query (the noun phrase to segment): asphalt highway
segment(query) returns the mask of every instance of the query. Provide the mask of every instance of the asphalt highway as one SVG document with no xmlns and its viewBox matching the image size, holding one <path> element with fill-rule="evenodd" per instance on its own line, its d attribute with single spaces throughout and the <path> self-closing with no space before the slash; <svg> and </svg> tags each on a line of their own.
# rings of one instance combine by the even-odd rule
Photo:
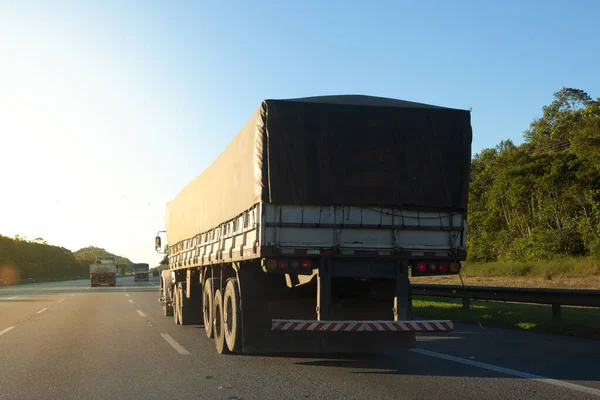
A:
<svg viewBox="0 0 600 400">
<path fill-rule="evenodd" d="M 132 277 L 121 277 L 114 288 L 90 288 L 88 280 L 35 284 L 0 288 L 0 399 L 356 399 L 577 399 L 600 398 L 600 341 L 586 340 L 459 324 L 451 334 L 426 334 L 418 336 L 418 349 L 363 357 L 281 356 L 220 356 L 200 325 L 176 326 L 170 318 L 163 317 L 157 294 L 157 277 L 149 282 L 134 283 Z"/>
</svg>

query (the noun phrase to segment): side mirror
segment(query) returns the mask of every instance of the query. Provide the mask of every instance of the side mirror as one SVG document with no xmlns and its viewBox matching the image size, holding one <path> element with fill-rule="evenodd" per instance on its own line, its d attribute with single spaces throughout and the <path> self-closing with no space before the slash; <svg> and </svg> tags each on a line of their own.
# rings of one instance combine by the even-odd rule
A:
<svg viewBox="0 0 600 400">
<path fill-rule="evenodd" d="M 163 248 L 162 238 L 165 237 L 165 241 L 166 243 L 166 232 L 164 231 L 160 231 L 156 233 L 155 242 L 155 250 L 160 254 L 165 254 L 167 251 L 167 245 L 165 242 L 164 247 Z"/>
</svg>

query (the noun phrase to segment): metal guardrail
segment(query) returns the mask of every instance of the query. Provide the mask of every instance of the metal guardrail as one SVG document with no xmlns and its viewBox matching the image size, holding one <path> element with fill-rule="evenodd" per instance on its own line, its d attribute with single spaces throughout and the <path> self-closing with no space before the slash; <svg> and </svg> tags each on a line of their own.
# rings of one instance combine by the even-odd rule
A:
<svg viewBox="0 0 600 400">
<path fill-rule="evenodd" d="M 552 314 L 555 319 L 560 319 L 561 313 L 561 305 L 595 307 L 600 307 L 600 290 L 583 290 L 535 288 L 513 288 L 478 286 L 439 285 L 412 284 L 411 289 L 413 295 L 441 297 L 456 298 L 462 298 L 463 302 L 463 309 L 467 311 L 470 310 L 470 299 L 542 304 L 548 304 L 552 305 Z"/>
</svg>

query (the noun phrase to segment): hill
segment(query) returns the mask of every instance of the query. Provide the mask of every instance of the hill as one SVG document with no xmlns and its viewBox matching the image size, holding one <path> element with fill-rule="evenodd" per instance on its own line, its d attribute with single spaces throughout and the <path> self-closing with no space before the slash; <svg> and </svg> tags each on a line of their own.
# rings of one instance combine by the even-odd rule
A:
<svg viewBox="0 0 600 400">
<path fill-rule="evenodd" d="M 13 238 L 0 235 L 0 281 L 4 283 L 29 278 L 37 279 L 60 278 L 83 276 L 87 275 L 87 269 L 83 268 L 75 258 L 71 251 L 62 247 L 50 245 L 42 238 L 38 238 L 31 240 L 19 235 Z"/>
<path fill-rule="evenodd" d="M 91 246 L 76 250 L 73 254 L 78 262 L 85 266 L 93 263 L 98 256 L 113 256 L 117 257 L 117 263 L 120 265 L 125 266 L 124 269 L 126 272 L 132 270 L 132 261 L 125 257 L 113 254 L 109 252 L 104 249 Z"/>
</svg>

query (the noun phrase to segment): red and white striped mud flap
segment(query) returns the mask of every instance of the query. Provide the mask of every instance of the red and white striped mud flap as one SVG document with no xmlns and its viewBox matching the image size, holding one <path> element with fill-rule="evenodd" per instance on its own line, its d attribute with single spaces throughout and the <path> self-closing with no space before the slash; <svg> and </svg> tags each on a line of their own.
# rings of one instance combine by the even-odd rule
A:
<svg viewBox="0 0 600 400">
<path fill-rule="evenodd" d="M 397 321 L 322 321 L 272 319 L 272 331 L 309 331 L 342 332 L 357 332 L 361 331 L 374 332 L 384 332 L 388 331 L 397 332 L 448 332 L 454 329 L 454 323 L 449 320 L 431 320 Z"/>
</svg>

